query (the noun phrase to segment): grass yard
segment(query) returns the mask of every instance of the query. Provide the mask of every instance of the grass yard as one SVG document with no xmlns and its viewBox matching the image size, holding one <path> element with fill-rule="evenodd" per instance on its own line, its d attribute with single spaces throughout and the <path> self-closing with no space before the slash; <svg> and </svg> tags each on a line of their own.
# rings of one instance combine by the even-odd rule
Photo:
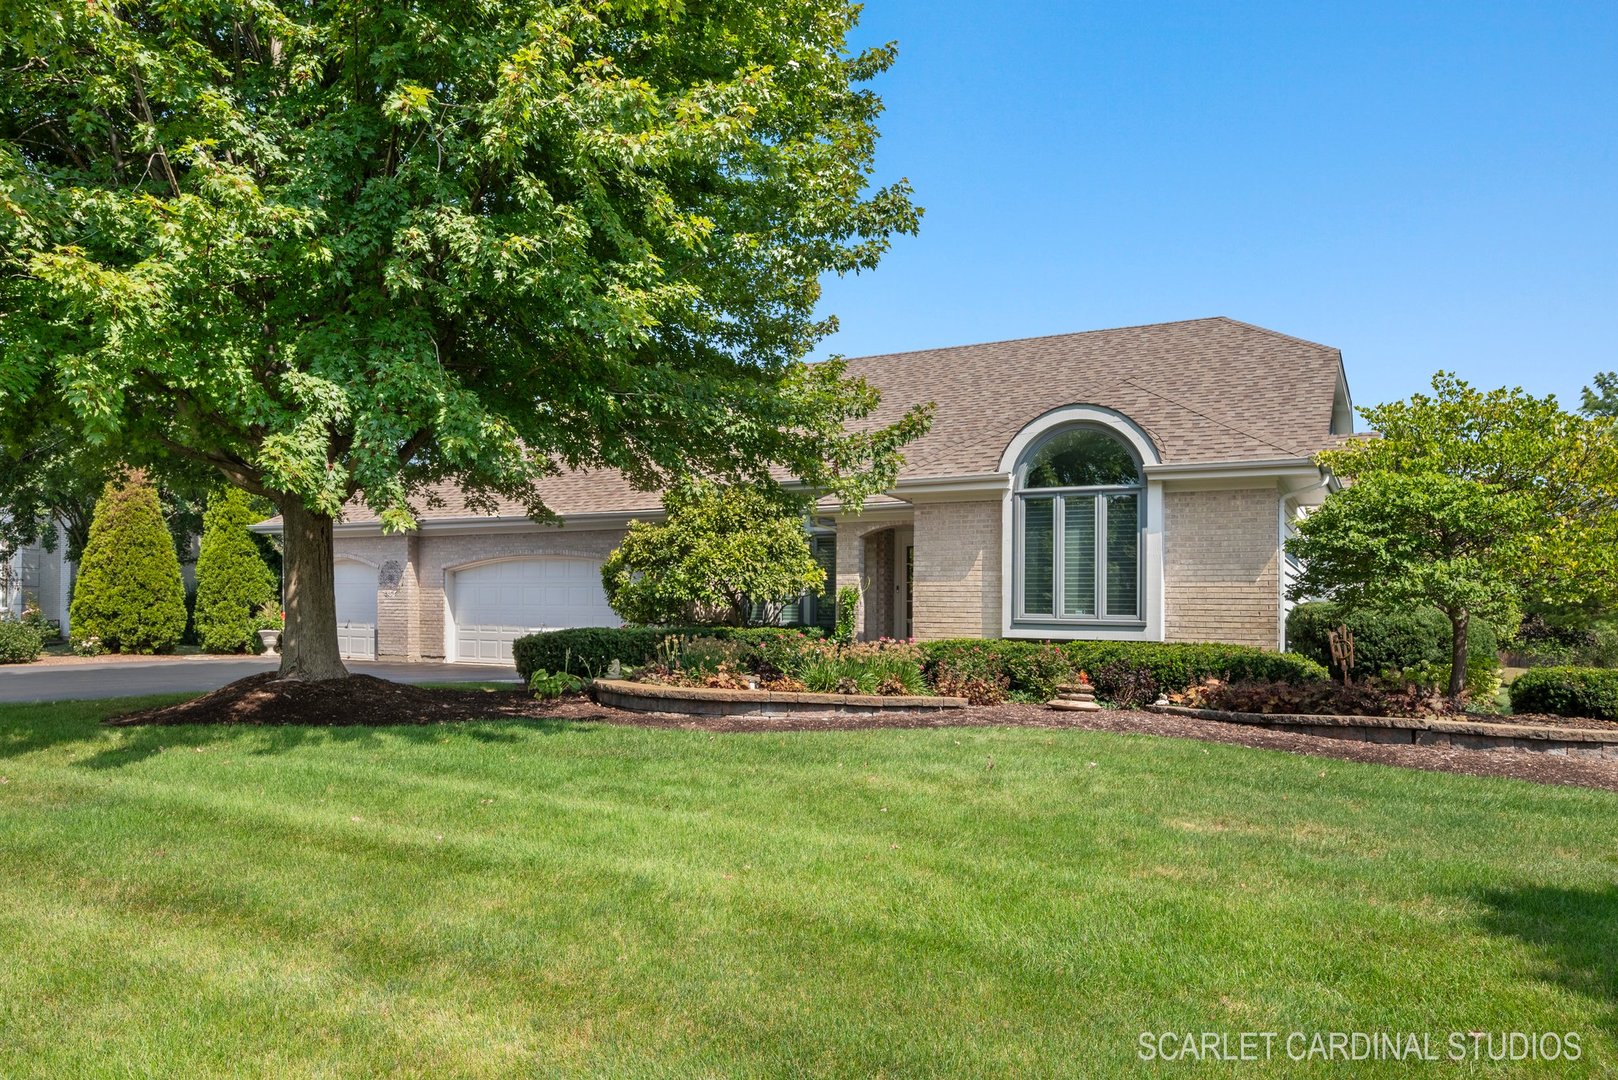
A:
<svg viewBox="0 0 1618 1080">
<path fill-rule="evenodd" d="M 0 708 L 0 1076 L 786 1076 L 1242 1074 L 1243 1066 L 1143 1065 L 1136 1056 L 1140 1031 L 1534 1031 L 1581 1032 L 1585 1074 L 1618 1073 L 1618 795 L 1392 769 L 1192 742 L 1037 729 L 958 729 L 732 736 L 532 722 L 389 729 L 101 729 L 96 722 L 129 701 Z M 1409 1066 L 1277 1061 L 1270 1074 L 1402 1075 Z M 1523 1065 L 1453 1069 L 1444 1074 L 1518 1075 Z"/>
</svg>

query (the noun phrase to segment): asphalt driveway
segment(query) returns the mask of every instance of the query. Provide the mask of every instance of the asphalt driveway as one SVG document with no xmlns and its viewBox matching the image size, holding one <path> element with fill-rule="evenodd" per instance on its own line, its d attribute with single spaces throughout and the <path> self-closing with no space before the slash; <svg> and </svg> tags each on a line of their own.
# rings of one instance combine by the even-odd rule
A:
<svg viewBox="0 0 1618 1080">
<path fill-rule="evenodd" d="M 126 660 L 64 664 L 0 665 L 0 703 L 120 697 L 165 693 L 206 692 L 247 676 L 274 669 L 278 661 L 269 657 L 214 658 L 208 657 L 171 657 L 144 661 Z M 512 667 L 434 663 L 349 662 L 349 671 L 406 683 L 517 680 Z"/>
</svg>

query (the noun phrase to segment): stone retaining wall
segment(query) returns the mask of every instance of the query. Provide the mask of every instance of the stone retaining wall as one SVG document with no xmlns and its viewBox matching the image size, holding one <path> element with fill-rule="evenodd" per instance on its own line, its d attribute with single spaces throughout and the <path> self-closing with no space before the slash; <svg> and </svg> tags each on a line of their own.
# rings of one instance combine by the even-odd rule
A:
<svg viewBox="0 0 1618 1080">
<path fill-rule="evenodd" d="M 1437 719 L 1291 714 L 1257 714 L 1154 705 L 1148 711 L 1251 725 L 1289 732 L 1351 741 L 1447 747 L 1488 751 L 1517 749 L 1585 759 L 1618 760 L 1618 729 L 1589 729 Z"/>
<path fill-rule="evenodd" d="M 592 682 L 592 695 L 600 705 L 633 711 L 705 715 L 757 715 L 851 714 L 866 715 L 897 711 L 940 711 L 963 707 L 965 699 L 951 697 L 851 695 L 699 688 L 599 679 Z"/>
</svg>

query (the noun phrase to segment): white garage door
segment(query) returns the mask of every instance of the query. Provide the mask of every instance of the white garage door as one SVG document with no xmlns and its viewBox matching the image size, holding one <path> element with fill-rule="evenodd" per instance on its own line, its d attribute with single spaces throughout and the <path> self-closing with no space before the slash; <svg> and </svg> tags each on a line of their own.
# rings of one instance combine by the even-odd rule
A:
<svg viewBox="0 0 1618 1080">
<path fill-rule="evenodd" d="M 512 641 L 533 632 L 583 626 L 618 626 L 622 620 L 609 608 L 600 580 L 600 562 L 584 558 L 553 557 L 502 561 L 463 569 L 454 574 L 449 591 L 452 623 L 453 660 L 476 663 L 512 663 Z"/>
<path fill-rule="evenodd" d="M 373 660 L 376 654 L 377 592 L 378 584 L 377 570 L 366 564 L 350 560 L 339 560 L 334 563 L 338 641 L 340 654 L 344 659 Z"/>
</svg>

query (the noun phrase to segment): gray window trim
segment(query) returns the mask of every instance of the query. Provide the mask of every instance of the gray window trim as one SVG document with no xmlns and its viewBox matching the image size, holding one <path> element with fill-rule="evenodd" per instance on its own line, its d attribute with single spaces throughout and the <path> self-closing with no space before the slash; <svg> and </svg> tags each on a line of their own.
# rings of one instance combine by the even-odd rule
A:
<svg viewBox="0 0 1618 1080">
<path fill-rule="evenodd" d="M 1017 465 L 1012 543 L 1014 623 L 1060 627 L 1144 627 L 1146 623 L 1145 539 L 1148 513 L 1144 475 L 1135 484 L 1123 485 L 1037 488 L 1025 488 L 1028 464 L 1047 441 L 1077 427 L 1108 431 L 1099 425 L 1081 424 L 1058 427 L 1031 445 Z M 1091 498 L 1095 501 L 1095 615 L 1062 615 L 1065 564 L 1065 507 L 1068 497 Z M 1133 495 L 1136 499 L 1136 612 L 1114 616 L 1107 611 L 1107 581 L 1108 495 Z M 1026 550 L 1026 503 L 1033 498 L 1053 500 L 1052 613 L 1032 613 L 1025 610 Z M 1138 457 L 1123 439 L 1118 439 L 1134 456 Z"/>
</svg>

